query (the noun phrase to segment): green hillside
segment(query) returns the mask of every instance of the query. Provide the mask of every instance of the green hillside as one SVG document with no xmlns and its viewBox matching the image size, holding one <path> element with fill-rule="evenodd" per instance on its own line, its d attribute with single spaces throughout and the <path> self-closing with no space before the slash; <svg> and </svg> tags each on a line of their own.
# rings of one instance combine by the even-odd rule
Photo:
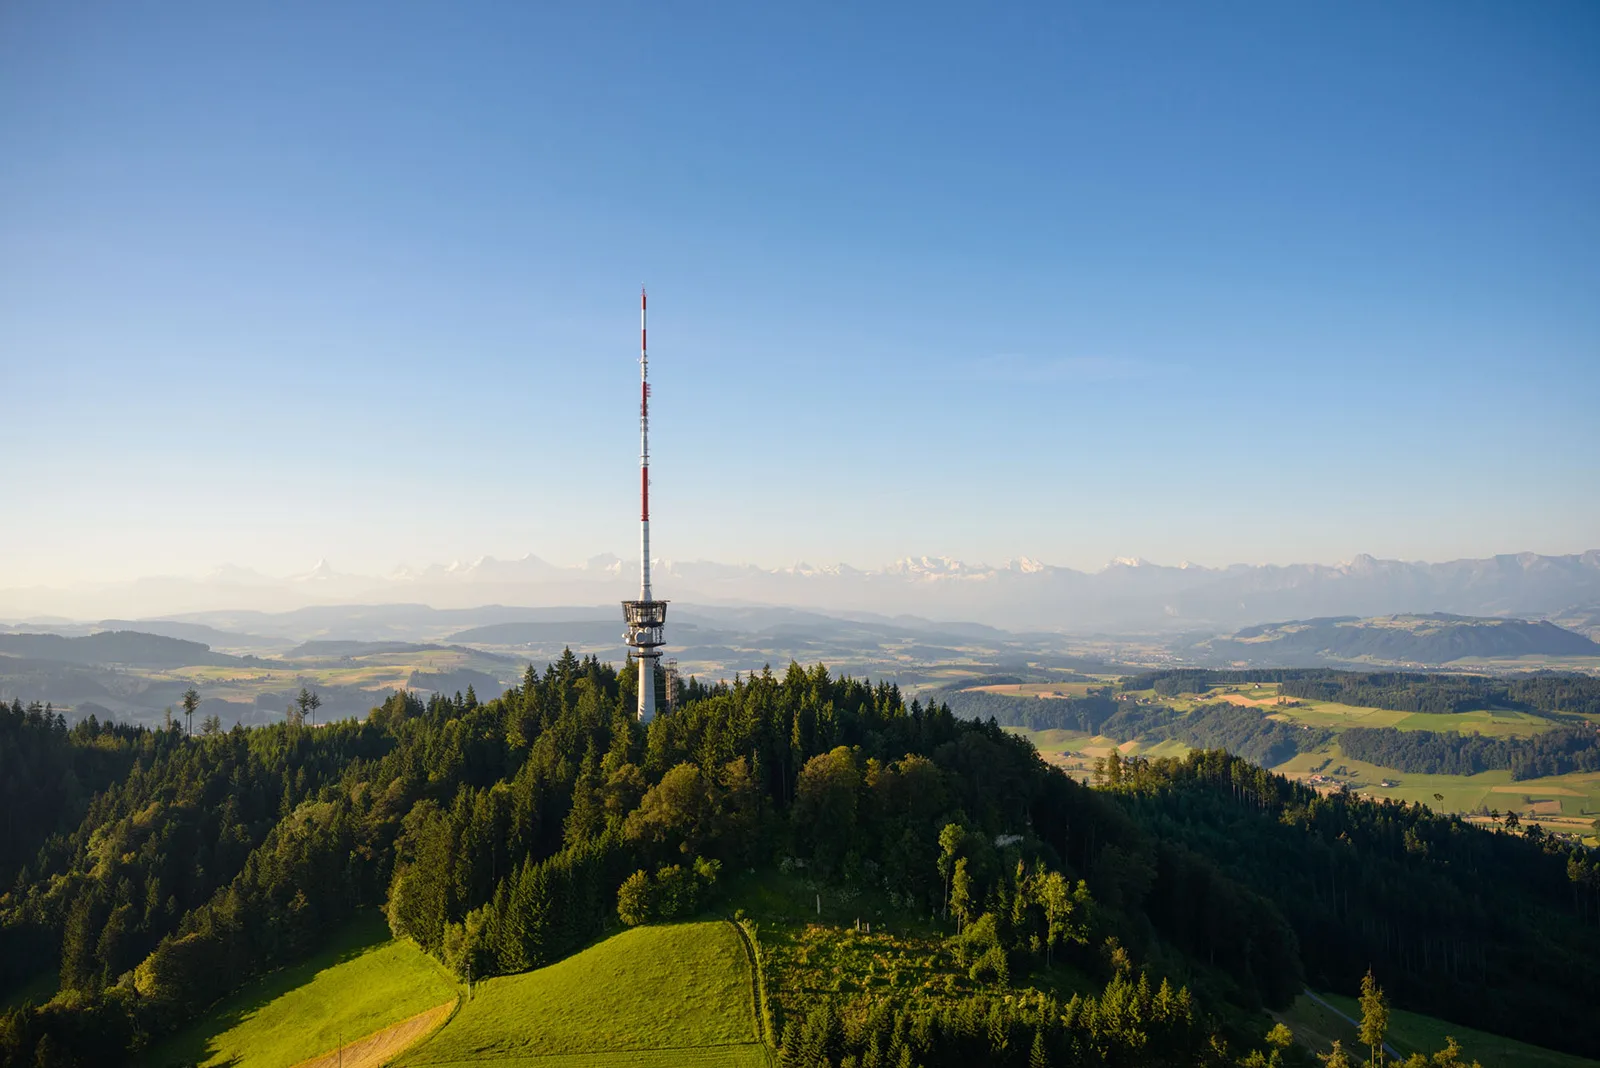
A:
<svg viewBox="0 0 1600 1068">
<path fill-rule="evenodd" d="M 1443 1049 L 1449 1036 L 1456 1038 L 1466 1059 L 1479 1061 L 1485 1068 L 1594 1068 L 1597 1062 L 1512 1040 L 1427 1016 L 1391 1007 L 1387 1042 L 1404 1056 Z M 1348 1054 L 1362 1052 L 1356 1026 L 1348 1021 L 1361 1018 L 1357 998 L 1334 994 L 1319 994 L 1316 999 L 1302 994 L 1289 1009 L 1274 1015 L 1290 1027 L 1299 1042 L 1316 1053 L 1326 1053 L 1335 1039 L 1339 1040 Z"/>
<path fill-rule="evenodd" d="M 411 943 L 392 940 L 380 914 L 368 913 L 350 925 L 322 951 L 303 963 L 274 972 L 243 989 L 185 1030 L 157 1046 L 142 1062 L 151 1068 L 173 1065 L 228 1066 L 232 1068 L 286 1068 L 437 1007 L 448 1006 L 457 996 L 457 985 L 447 971 Z"/>
<path fill-rule="evenodd" d="M 737 928 L 727 920 L 632 928 L 545 969 L 483 981 L 448 1025 L 401 1059 L 400 1065 L 439 1065 L 491 1061 L 497 1065 L 535 1064 L 548 1068 L 571 1064 L 678 1065 L 766 1068 L 771 1059 L 761 1037 L 752 964 Z"/>
</svg>

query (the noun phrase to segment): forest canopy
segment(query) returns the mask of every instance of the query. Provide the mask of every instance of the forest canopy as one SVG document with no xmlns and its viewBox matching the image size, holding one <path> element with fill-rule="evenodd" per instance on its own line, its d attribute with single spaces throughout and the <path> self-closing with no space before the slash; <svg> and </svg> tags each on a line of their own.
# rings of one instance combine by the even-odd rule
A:
<svg viewBox="0 0 1600 1068">
<path fill-rule="evenodd" d="M 1582 993 L 1600 984 L 1600 887 L 1584 854 L 1567 845 L 1478 829 L 1419 807 L 1321 795 L 1215 748 L 1179 760 L 1123 761 L 1101 790 L 1083 786 L 1045 763 L 1025 739 L 878 685 L 799 666 L 709 686 L 690 680 L 676 709 L 643 727 L 631 717 L 636 672 L 569 655 L 495 698 L 394 695 L 362 720 L 201 733 L 66 723 L 44 708 L 0 710 L 0 782 L 30 782 L 0 838 L 0 996 L 58 964 L 62 992 L 46 1005 L 16 1007 L 0 1018 L 0 1065 L 117 1063 L 255 976 L 305 956 L 363 908 L 383 908 L 391 927 L 464 976 L 520 971 L 565 956 L 618 925 L 730 907 L 728 872 L 798 865 L 820 884 L 891 895 L 909 915 L 941 917 L 974 974 L 1006 997 L 896 1001 L 875 1014 L 797 997 L 777 998 L 774 1020 L 786 1051 L 825 1047 L 833 1058 L 897 1049 L 913 1064 L 1026 1063 L 1035 1043 L 1059 1063 L 1222 1063 L 1219 1044 L 1249 1042 L 1233 1022 L 1289 1001 L 1308 983 L 1347 992 L 1370 964 L 1406 1006 L 1591 1055 L 1600 1052 L 1600 1027 Z M 1048 976 L 1071 967 L 1089 990 L 1059 998 Z M 1237 741 L 1235 720 L 1216 710 L 1217 742 Z"/>
</svg>

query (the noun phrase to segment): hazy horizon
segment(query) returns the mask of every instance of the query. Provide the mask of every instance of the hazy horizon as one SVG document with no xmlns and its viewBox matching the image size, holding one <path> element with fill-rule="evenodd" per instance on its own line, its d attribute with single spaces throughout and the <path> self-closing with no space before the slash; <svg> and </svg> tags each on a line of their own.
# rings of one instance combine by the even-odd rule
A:
<svg viewBox="0 0 1600 1068">
<path fill-rule="evenodd" d="M 941 563 L 990 569 L 1043 567 L 1095 574 L 1116 566 L 1143 566 L 1224 570 L 1228 568 L 1345 567 L 1362 558 L 1410 564 L 1436 564 L 1519 556 L 1572 557 L 1599 551 L 1594 545 L 1551 551 L 1521 548 L 1484 553 L 1480 555 L 1422 558 L 1358 551 L 1337 559 L 1196 559 L 1187 556 L 1177 559 L 1157 559 L 1120 553 L 1089 564 L 1067 563 L 1025 553 L 996 559 L 964 558 L 947 553 L 911 552 L 876 561 L 841 560 L 818 556 L 796 559 L 716 559 L 704 556 L 673 557 L 653 551 L 653 567 L 704 565 L 771 572 L 806 569 L 819 571 L 837 569 L 867 573 L 890 571 L 906 564 Z M 129 571 L 97 577 L 82 575 L 70 583 L 37 582 L 0 584 L 0 588 L 51 587 L 68 590 L 160 579 L 203 580 L 234 577 L 286 581 L 311 579 L 323 574 L 385 580 L 411 578 L 427 573 L 459 572 L 484 563 L 515 564 L 532 561 L 563 571 L 580 571 L 615 564 L 638 571 L 637 552 L 601 550 L 581 559 L 560 559 L 531 550 L 513 555 L 481 553 L 472 556 L 433 560 L 401 560 L 390 565 L 346 566 L 346 562 L 324 556 L 287 570 L 272 570 L 233 560 L 147 572 Z"/>
<path fill-rule="evenodd" d="M 971 622 L 1009 629 L 1078 632 L 1192 629 L 1225 631 L 1239 626 L 1302 618 L 1430 613 L 1565 620 L 1584 629 L 1600 618 L 1600 549 L 1552 556 L 1527 553 L 1448 561 L 1405 561 L 1364 556 L 1341 562 L 1306 561 L 1284 566 L 1238 564 L 1217 568 L 1122 558 L 1085 571 L 1025 559 L 999 563 L 916 556 L 866 570 L 817 561 L 805 566 L 766 568 L 701 560 L 654 560 L 655 589 L 679 605 L 793 609 Z M 486 609 L 498 620 L 569 608 L 589 609 L 637 595 L 638 563 L 607 554 L 571 567 L 529 556 L 412 568 L 383 575 L 352 573 L 322 561 L 312 570 L 277 576 L 231 567 L 191 576 L 148 576 L 120 583 L 84 584 L 68 589 L 46 586 L 0 587 L 0 622 L 129 620 L 284 613 L 321 609 L 418 607 L 451 612 Z"/>
</svg>

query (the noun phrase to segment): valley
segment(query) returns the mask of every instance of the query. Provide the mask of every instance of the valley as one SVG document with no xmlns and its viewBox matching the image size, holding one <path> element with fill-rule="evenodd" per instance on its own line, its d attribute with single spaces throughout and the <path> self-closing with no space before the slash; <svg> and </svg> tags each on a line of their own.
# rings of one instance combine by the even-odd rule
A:
<svg viewBox="0 0 1600 1068">
<path fill-rule="evenodd" d="M 275 723 L 302 687 L 314 688 L 323 699 L 322 718 L 359 717 L 393 691 L 493 694 L 518 682 L 529 665 L 543 669 L 567 650 L 617 663 L 626 657 L 614 608 L 436 610 L 414 605 L 330 607 L 277 614 L 220 612 L 173 620 L 57 624 L 54 630 L 0 629 L 0 698 L 48 702 L 75 718 L 88 714 L 156 725 L 191 685 L 202 692 L 201 718 L 214 714 L 223 726 Z M 675 660 L 683 677 L 729 679 L 798 661 L 888 680 L 917 693 L 968 679 L 999 679 L 975 684 L 995 697 L 1082 697 L 1094 686 L 1154 669 L 1320 663 L 1364 670 L 1387 666 L 1504 674 L 1556 670 L 1600 674 L 1600 656 L 1577 655 L 1590 638 L 1541 622 L 1444 616 L 1379 617 L 1271 625 L 1202 640 L 1156 634 L 1094 635 L 1010 631 L 974 624 L 860 614 L 849 616 L 780 608 L 674 605 Z M 1296 710 L 1297 721 L 1330 726 L 1353 721 L 1343 709 L 1321 724 L 1309 699 Z M 1218 698 L 1247 706 L 1254 698 L 1221 693 Z M 1481 730 L 1500 731 L 1506 723 L 1485 721 Z M 1389 725 L 1385 716 L 1374 715 L 1365 725 Z"/>
<path fill-rule="evenodd" d="M 1461 813 L 1471 822 L 1494 828 L 1501 822 L 1490 814 L 1515 812 L 1523 825 L 1536 824 L 1546 830 L 1600 846 L 1600 769 L 1514 779 L 1510 769 L 1487 770 L 1471 774 L 1420 773 L 1352 757 L 1342 750 L 1338 736 L 1351 728 L 1386 728 L 1403 732 L 1454 733 L 1520 740 L 1573 726 L 1573 718 L 1505 708 L 1487 708 L 1451 713 L 1430 713 L 1350 705 L 1282 694 L 1279 682 L 1214 685 L 1198 692 L 1162 696 L 1151 689 L 1120 691 L 1122 699 L 1187 715 L 1210 705 L 1224 704 L 1259 710 L 1269 720 L 1327 732 L 1271 770 L 1324 791 L 1346 790 L 1376 800 L 1391 799 L 1424 805 L 1437 811 Z M 1088 782 L 1096 764 L 1115 750 L 1123 757 L 1181 756 L 1193 748 L 1178 738 L 1117 738 L 1081 730 L 1006 728 L 1029 739 L 1047 760 Z M 1094 687 L 1091 683 L 1039 683 L 982 685 L 962 688 L 963 693 L 993 693 L 1043 700 L 1076 686 L 1081 697 Z M 1600 726 L 1600 716 L 1578 721 Z"/>
</svg>

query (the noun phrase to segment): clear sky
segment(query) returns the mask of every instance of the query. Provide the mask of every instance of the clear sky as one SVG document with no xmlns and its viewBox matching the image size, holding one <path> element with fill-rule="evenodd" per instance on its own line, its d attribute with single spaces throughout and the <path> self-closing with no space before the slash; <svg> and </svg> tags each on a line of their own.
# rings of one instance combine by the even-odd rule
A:
<svg viewBox="0 0 1600 1068">
<path fill-rule="evenodd" d="M 636 550 L 636 305 L 640 281 L 652 292 L 655 545 L 668 558 L 876 565 L 911 553 L 1095 567 L 1114 554 L 1209 563 L 1343 559 L 1360 552 L 1424 559 L 1600 547 L 1600 6 L 1593 3 L 838 4 L 101 3 L 13 0 L 0 6 L 0 568 L 0 586 L 201 571 L 226 561 L 284 574 L 326 557 L 343 571 L 531 552 L 561 563 Z"/>
</svg>

